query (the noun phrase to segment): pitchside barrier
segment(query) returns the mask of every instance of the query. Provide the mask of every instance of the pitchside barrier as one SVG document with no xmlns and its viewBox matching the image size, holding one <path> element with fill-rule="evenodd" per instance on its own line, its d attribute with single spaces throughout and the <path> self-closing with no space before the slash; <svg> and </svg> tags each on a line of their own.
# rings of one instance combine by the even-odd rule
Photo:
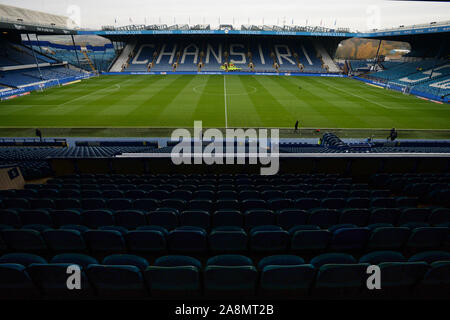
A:
<svg viewBox="0 0 450 320">
<path fill-rule="evenodd" d="M 28 94 L 33 91 L 43 90 L 51 87 L 70 84 L 71 82 L 75 82 L 95 76 L 93 73 L 83 75 L 74 77 L 69 77 L 60 79 L 50 80 L 36 84 L 31 85 L 22 87 L 17 89 L 13 89 L 5 91 L 0 91 L 0 99 L 5 100 L 24 95 Z"/>
<path fill-rule="evenodd" d="M 178 74 L 191 75 L 263 75 L 286 76 L 309 76 L 332 77 L 341 77 L 339 78 L 347 77 L 347 75 L 340 74 L 320 73 L 311 73 L 289 72 L 279 72 L 281 73 L 273 72 L 227 72 L 223 71 L 211 72 L 206 71 L 202 72 L 182 71 L 172 72 L 174 71 L 169 71 L 165 72 L 105 72 L 101 75 L 169 75 L 173 74 L 180 75 Z"/>
</svg>

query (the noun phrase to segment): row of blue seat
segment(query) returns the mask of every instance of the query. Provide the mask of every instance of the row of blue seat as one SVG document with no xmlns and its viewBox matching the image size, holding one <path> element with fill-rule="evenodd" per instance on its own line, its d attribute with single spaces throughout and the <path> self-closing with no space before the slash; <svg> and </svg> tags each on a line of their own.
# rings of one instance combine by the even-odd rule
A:
<svg viewBox="0 0 450 320">
<path fill-rule="evenodd" d="M 151 253 L 168 251 L 175 252 L 190 252 L 205 253 L 209 251 L 216 252 L 237 252 L 249 250 L 253 252 L 280 252 L 290 250 L 296 251 L 309 250 L 348 250 L 405 249 L 443 248 L 450 245 L 449 228 L 445 227 L 419 227 L 411 229 L 404 227 L 374 226 L 373 229 L 346 224 L 321 230 L 316 226 L 295 226 L 289 232 L 278 226 L 264 226 L 254 227 L 246 233 L 242 228 L 234 227 L 224 227 L 214 228 L 209 234 L 202 228 L 189 226 L 179 227 L 169 232 L 161 226 L 150 226 L 140 227 L 136 230 L 128 230 L 124 228 L 115 226 L 105 226 L 95 230 L 72 225 L 64 226 L 60 229 L 54 229 L 44 226 L 32 226 L 19 229 L 14 229 L 10 227 L 2 228 L 1 234 L 6 246 L 3 250 L 18 251 L 44 251 L 63 252 L 74 251 L 85 252 L 89 251 L 99 254 L 107 252 L 136 252 Z"/>
<path fill-rule="evenodd" d="M 168 197 L 163 199 L 147 198 L 132 199 L 128 198 L 97 198 L 58 198 L 54 199 L 50 198 L 6 198 L 0 199 L 0 208 L 9 209 L 80 209 L 89 210 L 96 209 L 129 210 L 136 209 L 150 211 L 159 208 L 171 208 L 179 211 L 200 209 L 201 210 L 212 211 L 224 209 L 246 211 L 256 209 L 276 210 L 285 209 L 294 209 L 307 210 L 315 208 L 332 209 L 355 208 L 393 208 L 416 207 L 418 203 L 417 199 L 404 197 L 396 198 L 377 197 L 375 198 L 325 198 L 321 199 L 304 197 L 299 197 L 294 200 L 283 198 L 278 198 L 266 201 L 266 200 L 251 198 L 240 201 L 236 199 L 226 199 L 213 200 L 202 198 L 187 201 L 182 199 Z"/>
<path fill-rule="evenodd" d="M 169 230 L 183 225 L 200 227 L 206 229 L 213 227 L 229 226 L 242 227 L 248 229 L 263 225 L 277 225 L 287 230 L 298 225 L 316 225 L 323 229 L 338 224 L 353 224 L 357 226 L 368 226 L 381 223 L 399 226 L 410 224 L 414 224 L 422 226 L 449 226 L 450 220 L 450 209 L 446 208 L 375 208 L 370 209 L 348 208 L 339 210 L 333 209 L 314 208 L 309 210 L 293 209 L 283 209 L 276 211 L 261 209 L 255 209 L 244 211 L 229 209 L 210 211 L 196 209 L 181 211 L 169 208 L 159 208 L 150 211 L 142 210 L 119 210 L 115 211 L 107 209 L 80 210 L 74 209 L 59 210 L 49 209 L 22 210 L 0 209 L 0 224 L 18 228 L 24 225 L 35 224 L 50 226 L 59 226 L 68 224 L 85 225 L 91 228 L 97 228 L 103 226 L 115 225 L 124 227 L 128 229 L 134 229 L 140 226 L 151 225 L 161 226 Z"/>
<path fill-rule="evenodd" d="M 119 297 L 135 298 L 152 296 L 158 298 L 167 295 L 190 297 L 204 294 L 209 297 L 216 295 L 228 295 L 229 297 L 263 295 L 278 295 L 282 293 L 297 296 L 353 294 L 374 294 L 366 288 L 367 268 L 372 264 L 377 264 L 381 272 L 381 294 L 399 290 L 408 295 L 417 290 L 432 289 L 436 295 L 436 288 L 446 291 L 450 283 L 450 254 L 446 252 L 433 251 L 418 254 L 407 260 L 398 252 L 374 252 L 364 256 L 358 261 L 350 255 L 338 253 L 315 256 L 307 265 L 301 257 L 289 255 L 271 256 L 262 259 L 256 268 L 250 258 L 237 255 L 224 255 L 211 257 L 204 268 L 198 260 L 185 256 L 164 256 L 157 259 L 153 266 L 141 257 L 126 255 L 113 255 L 104 258 L 101 265 L 92 257 L 76 254 L 62 254 L 54 257 L 50 263 L 37 256 L 13 254 L 2 256 L 0 260 L 0 294 L 1 298 L 48 297 L 78 297 L 82 296 Z M 75 264 L 81 268 L 81 290 L 69 290 L 67 286 L 68 267 Z"/>
</svg>

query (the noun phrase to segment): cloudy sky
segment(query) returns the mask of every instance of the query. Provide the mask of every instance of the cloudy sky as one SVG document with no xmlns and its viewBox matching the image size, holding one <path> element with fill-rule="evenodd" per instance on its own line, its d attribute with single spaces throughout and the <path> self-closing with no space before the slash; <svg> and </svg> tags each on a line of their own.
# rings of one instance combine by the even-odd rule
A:
<svg viewBox="0 0 450 320">
<path fill-rule="evenodd" d="M 438 21 L 450 20 L 450 3 L 436 2 L 387 1 L 383 0 L 272 0 L 231 0 L 223 1 L 201 0 L 119 0 L 0 0 L 0 3 L 62 15 L 69 16 L 81 24 L 82 28 L 98 28 L 104 25 L 150 24 L 164 23 L 170 25 L 175 23 L 180 24 L 188 23 L 193 24 L 207 23 L 212 25 L 225 24 L 233 24 L 237 26 L 244 24 L 268 24 L 289 25 L 293 23 L 297 25 L 322 25 L 328 27 L 348 27 L 354 30 L 362 31 L 377 28 L 388 28 L 401 25 L 408 25 Z"/>
</svg>

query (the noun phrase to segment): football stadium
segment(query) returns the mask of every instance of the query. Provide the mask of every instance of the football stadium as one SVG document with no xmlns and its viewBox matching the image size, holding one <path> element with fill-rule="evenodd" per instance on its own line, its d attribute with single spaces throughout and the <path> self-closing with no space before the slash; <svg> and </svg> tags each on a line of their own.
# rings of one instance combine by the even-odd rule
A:
<svg viewBox="0 0 450 320">
<path fill-rule="evenodd" d="M 182 24 L 146 23 L 119 23 L 93 28 L 76 25 L 73 17 L 0 3 L 0 298 L 18 300 L 125 300 L 178 301 L 253 300 L 266 304 L 273 299 L 285 301 L 342 299 L 377 300 L 450 300 L 450 19 L 360 31 L 349 28 L 305 23 L 249 24 L 225 23 Z M 238 314 L 253 314 L 243 303 L 233 310 Z"/>
</svg>

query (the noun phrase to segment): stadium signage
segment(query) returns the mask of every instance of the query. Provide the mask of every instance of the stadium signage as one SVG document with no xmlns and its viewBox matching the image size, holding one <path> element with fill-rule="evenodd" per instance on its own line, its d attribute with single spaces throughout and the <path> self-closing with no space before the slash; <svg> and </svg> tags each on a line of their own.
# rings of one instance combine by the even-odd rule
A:
<svg viewBox="0 0 450 320">
<path fill-rule="evenodd" d="M 279 169 L 279 129 L 270 129 L 270 137 L 268 129 L 257 129 L 225 128 L 225 138 L 221 129 L 213 128 L 209 128 L 203 131 L 202 121 L 194 121 L 193 138 L 189 129 L 177 129 L 172 132 L 171 141 L 180 142 L 172 148 L 171 156 L 172 162 L 176 165 L 206 164 L 211 165 L 215 164 L 228 165 L 241 164 L 246 164 L 246 158 L 248 158 L 248 164 L 253 165 L 261 164 L 260 175 L 274 175 L 278 173 Z"/>
</svg>

